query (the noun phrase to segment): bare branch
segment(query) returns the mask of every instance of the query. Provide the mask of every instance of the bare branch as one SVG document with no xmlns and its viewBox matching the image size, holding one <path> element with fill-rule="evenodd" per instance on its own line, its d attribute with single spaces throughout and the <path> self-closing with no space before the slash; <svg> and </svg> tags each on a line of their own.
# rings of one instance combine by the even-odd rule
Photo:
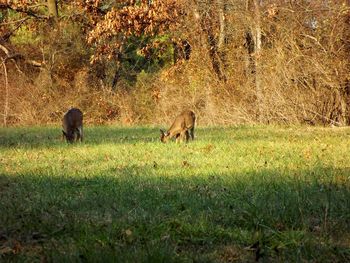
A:
<svg viewBox="0 0 350 263">
<path fill-rule="evenodd" d="M 9 102 L 9 98 L 8 81 L 8 76 L 6 64 L 6 59 L 3 59 L 2 62 L 2 64 L 4 72 L 5 92 L 4 110 L 3 119 L 4 126 L 7 126 L 8 107 Z"/>
<path fill-rule="evenodd" d="M 27 20 L 31 18 L 30 17 L 26 17 L 18 20 L 15 20 L 13 21 L 0 23 L 1 26 L 8 25 L 12 24 L 21 23 L 21 24 Z"/>
<path fill-rule="evenodd" d="M 14 7 L 9 4 L 0 4 L 0 9 L 8 9 L 12 10 L 16 12 L 27 14 L 29 16 L 39 19 L 45 20 L 49 19 L 49 16 L 43 15 L 36 12 L 30 9 L 27 10 L 27 9 L 16 7 Z M 38 6 L 33 6 L 36 7 Z"/>
<path fill-rule="evenodd" d="M 26 63 L 36 67 L 40 67 L 44 64 L 43 63 L 35 61 L 36 60 L 29 60 L 25 59 L 25 58 L 22 54 L 18 53 L 14 53 L 12 52 L 7 48 L 4 45 L 0 44 L 0 50 L 1 50 L 5 53 L 6 57 L 5 56 L 4 61 L 8 60 L 12 60 L 11 59 L 15 61 L 19 59 L 24 59 Z"/>
<path fill-rule="evenodd" d="M 8 32 L 3 36 L 0 38 L 0 42 L 2 40 L 6 40 L 10 38 L 10 36 L 20 28 L 24 22 L 30 18 L 31 17 L 27 17 L 23 19 L 19 22 L 19 23 L 12 31 Z"/>
<path fill-rule="evenodd" d="M 0 49 L 5 53 L 7 58 L 10 56 L 10 51 L 4 46 L 0 44 Z"/>
</svg>

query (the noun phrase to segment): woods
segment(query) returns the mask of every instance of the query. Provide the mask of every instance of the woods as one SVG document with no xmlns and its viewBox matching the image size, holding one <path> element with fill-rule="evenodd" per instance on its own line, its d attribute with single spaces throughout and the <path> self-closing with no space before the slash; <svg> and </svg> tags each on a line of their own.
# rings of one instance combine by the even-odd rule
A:
<svg viewBox="0 0 350 263">
<path fill-rule="evenodd" d="M 3 126 L 54 123 L 58 123 L 63 113 L 71 106 L 80 107 L 86 114 L 86 122 L 96 124 L 113 122 L 125 125 L 150 123 L 157 124 L 171 121 L 174 113 L 188 107 L 197 113 L 201 124 L 217 125 L 251 123 L 272 123 L 344 126 L 350 123 L 349 101 L 350 97 L 349 67 L 350 37 L 350 3 L 346 0 L 327 1 L 315 0 L 281 1 L 265 0 L 147 1 L 143 0 L 107 1 L 58 1 L 0 1 L 0 54 L 2 63 L 1 76 L 1 122 Z"/>
</svg>

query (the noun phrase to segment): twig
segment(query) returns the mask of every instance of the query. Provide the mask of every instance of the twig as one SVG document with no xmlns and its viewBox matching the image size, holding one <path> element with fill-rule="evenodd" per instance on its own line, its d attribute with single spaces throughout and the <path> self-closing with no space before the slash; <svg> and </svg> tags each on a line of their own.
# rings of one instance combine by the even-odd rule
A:
<svg viewBox="0 0 350 263">
<path fill-rule="evenodd" d="M 19 23 L 12 31 L 8 32 L 2 36 L 0 40 L 8 40 L 13 34 L 15 32 L 20 28 L 25 21 L 31 18 L 32 17 L 27 17 L 23 19 L 16 22 L 20 22 Z"/>
<path fill-rule="evenodd" d="M 303 36 L 308 38 L 312 40 L 314 40 L 314 41 L 317 45 L 321 47 L 324 52 L 327 53 L 327 51 L 317 39 L 317 38 L 314 37 L 307 34 L 300 34 Z"/>
<path fill-rule="evenodd" d="M 36 13 L 32 10 L 28 10 L 21 8 L 16 8 L 12 6 L 9 4 L 0 4 L 0 9 L 3 9 L 7 8 L 12 10 L 16 12 L 27 14 L 27 15 L 38 19 L 47 20 L 49 19 L 49 16 L 43 15 Z"/>
<path fill-rule="evenodd" d="M 328 121 L 332 124 L 339 126 L 343 126 L 342 124 L 327 117 L 315 111 L 308 109 L 303 108 L 304 112 L 305 110 L 308 111 L 310 113 L 314 114 L 320 117 L 324 120 Z M 298 107 L 301 108 L 302 108 L 301 106 L 296 103 L 292 101 L 290 101 L 293 105 Z"/>
<path fill-rule="evenodd" d="M 22 23 L 27 20 L 31 18 L 30 17 L 26 17 L 18 20 L 8 22 L 4 22 L 0 23 L 1 26 L 13 24 L 20 23 Z"/>
<path fill-rule="evenodd" d="M 18 59 L 24 59 L 26 63 L 36 67 L 40 67 L 44 64 L 43 63 L 35 61 L 36 60 L 29 60 L 25 59 L 25 58 L 22 54 L 16 53 L 11 52 L 9 49 L 4 46 L 5 45 L 0 44 L 0 50 L 1 50 L 5 53 L 6 57 L 4 60 L 12 60 L 16 61 Z"/>
<path fill-rule="evenodd" d="M 2 59 L 2 65 L 4 70 L 5 86 L 5 94 L 4 111 L 3 120 L 5 128 L 7 126 L 7 122 L 8 108 L 8 100 L 9 96 L 8 83 L 8 77 L 6 65 L 6 58 L 4 59 Z"/>
</svg>

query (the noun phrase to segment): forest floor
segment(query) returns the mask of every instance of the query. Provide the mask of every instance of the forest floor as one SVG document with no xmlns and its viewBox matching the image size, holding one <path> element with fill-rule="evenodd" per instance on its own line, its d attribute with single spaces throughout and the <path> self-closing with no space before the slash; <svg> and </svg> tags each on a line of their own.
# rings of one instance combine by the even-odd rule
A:
<svg viewBox="0 0 350 263">
<path fill-rule="evenodd" d="M 28 127 L 0 128 L 0 261 L 9 262 L 238 262 L 350 262 L 350 128 L 251 126 L 199 128 L 195 131 L 196 140 L 192 142 L 179 144 L 173 142 L 163 145 L 159 140 L 159 127 L 139 127 L 121 128 L 110 126 L 85 127 L 85 139 L 83 143 L 68 144 L 60 140 L 60 127 Z"/>
</svg>

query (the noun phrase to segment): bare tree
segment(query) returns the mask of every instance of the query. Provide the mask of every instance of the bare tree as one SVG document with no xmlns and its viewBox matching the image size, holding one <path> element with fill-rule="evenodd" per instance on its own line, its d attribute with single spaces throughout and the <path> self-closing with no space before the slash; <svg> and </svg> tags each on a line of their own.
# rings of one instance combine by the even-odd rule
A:
<svg viewBox="0 0 350 263">
<path fill-rule="evenodd" d="M 261 67 L 260 63 L 261 57 L 261 50 L 262 46 L 261 37 L 262 36 L 261 31 L 261 27 L 260 6 L 260 0 L 254 0 L 254 12 L 255 22 L 254 35 L 255 49 L 254 53 L 255 71 L 255 86 L 258 108 L 258 118 L 259 122 L 263 122 L 263 112 L 264 114 L 263 107 L 264 107 L 263 102 L 263 96 L 261 82 Z"/>
<path fill-rule="evenodd" d="M 56 0 L 47 0 L 47 4 L 49 15 L 49 16 L 54 18 L 56 19 L 58 17 L 58 13 L 57 2 Z"/>
<path fill-rule="evenodd" d="M 226 81 L 227 79 L 224 68 L 224 64 L 219 54 L 219 43 L 221 48 L 224 44 L 225 34 L 225 24 L 224 9 L 223 0 L 214 0 L 210 0 L 208 4 L 207 4 L 202 8 L 201 19 L 201 27 L 205 34 L 209 51 L 209 54 L 214 72 L 215 72 L 219 80 Z M 220 32 L 219 37 L 216 37 L 215 26 L 215 21 L 217 17 L 220 22 Z M 219 7 L 219 15 L 216 14 L 216 3 Z"/>
<path fill-rule="evenodd" d="M 218 50 L 221 51 L 225 43 L 226 35 L 226 3 L 227 5 L 226 0 L 216 0 L 216 4 L 218 8 L 219 26 L 220 27 L 219 29 L 218 46 Z"/>
<path fill-rule="evenodd" d="M 248 51 L 249 56 L 249 60 L 251 72 L 254 76 L 255 94 L 256 95 L 258 120 L 260 122 L 264 122 L 264 107 L 262 87 L 261 76 L 261 60 L 262 38 L 261 21 L 260 0 L 246 0 L 246 11 L 251 12 L 253 17 L 253 21 L 250 30 L 246 34 L 246 47 Z"/>
</svg>

